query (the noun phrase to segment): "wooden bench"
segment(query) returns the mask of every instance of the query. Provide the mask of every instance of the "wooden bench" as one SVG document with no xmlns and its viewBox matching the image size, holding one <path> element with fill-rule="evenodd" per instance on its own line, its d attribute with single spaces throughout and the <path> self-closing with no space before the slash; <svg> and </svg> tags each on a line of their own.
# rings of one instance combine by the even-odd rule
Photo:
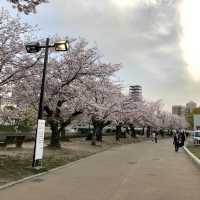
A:
<svg viewBox="0 0 200 200">
<path fill-rule="evenodd" d="M 30 138 L 34 137 L 33 136 L 33 133 L 0 133 L 0 146 L 5 148 L 5 146 L 6 148 L 8 144 L 15 144 L 16 146 L 16 148 L 21 148 L 25 139 Z"/>
</svg>

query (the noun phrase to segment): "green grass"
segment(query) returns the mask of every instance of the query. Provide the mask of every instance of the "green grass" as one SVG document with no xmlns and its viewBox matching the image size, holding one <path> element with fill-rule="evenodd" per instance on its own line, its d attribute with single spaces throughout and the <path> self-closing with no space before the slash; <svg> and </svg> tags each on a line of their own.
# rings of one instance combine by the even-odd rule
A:
<svg viewBox="0 0 200 200">
<path fill-rule="evenodd" d="M 187 146 L 188 149 L 196 156 L 200 159 L 200 145 L 191 145 Z"/>
<path fill-rule="evenodd" d="M 90 155 L 92 154 L 89 152 L 71 152 L 67 154 L 61 150 L 57 153 L 56 157 L 55 155 L 45 156 L 42 162 L 42 168 L 38 169 L 35 169 L 31 167 L 32 163 L 32 157 L 26 158 L 18 156 L 14 156 L 1 155 L 0 158 L 0 185 L 3 184 L 7 183 L 11 181 L 19 180 L 19 179 L 39 173 L 44 172 L 49 170 L 66 164 Z"/>
<path fill-rule="evenodd" d="M 0 175 L 1 179 L 10 180 L 16 180 L 23 177 L 31 175 L 35 174 L 34 173 L 34 171 L 30 168 L 27 167 L 30 166 L 31 166 L 31 160 L 23 159 L 23 160 L 17 157 L 14 157 L 6 156 L 2 159 L 1 157 L 0 162 Z"/>
<path fill-rule="evenodd" d="M 7 133 L 19 131 L 24 132 L 31 132 L 32 130 L 32 128 L 31 127 L 19 126 L 17 130 L 16 131 L 16 127 L 13 125 L 14 126 L 9 125 L 11 126 L 7 125 L 8 126 L 4 125 L 0 125 L 0 132 L 9 132 Z"/>
<path fill-rule="evenodd" d="M 8 126 L 0 125 L 0 132 L 15 132 L 15 127 L 13 126 Z"/>
<path fill-rule="evenodd" d="M 1 179 L 10 180 L 17 180 L 24 177 L 29 176 L 46 171 L 53 168 L 60 166 L 65 164 L 66 162 L 64 158 L 57 158 L 49 157 L 45 159 L 44 160 L 42 164 L 43 164 L 43 167 L 40 169 L 35 169 L 31 167 L 32 163 L 32 160 L 30 159 L 23 159 L 19 157 L 10 157 L 8 156 L 1 159 L 0 164 L 0 175 Z"/>
<path fill-rule="evenodd" d="M 38 169 L 32 168 L 32 151 L 33 145 L 30 149 L 30 143 L 25 143 L 24 148 L 18 149 L 11 147 L 5 149 L 0 147 L 0 185 L 26 177 L 39 173 L 44 172 L 57 167 L 62 166 L 66 164 L 105 150 L 113 147 L 125 144 L 132 142 L 138 142 L 143 139 L 138 138 L 134 139 L 130 138 L 130 142 L 128 138 L 124 139 L 120 139 L 120 142 L 116 142 L 113 136 L 103 137 L 104 142 L 100 143 L 95 146 L 91 146 L 90 141 L 86 141 L 81 139 L 74 139 L 69 143 L 63 143 L 63 148 L 59 149 L 54 149 L 46 147 L 44 149 L 44 158 L 42 162 L 42 168 Z"/>
</svg>

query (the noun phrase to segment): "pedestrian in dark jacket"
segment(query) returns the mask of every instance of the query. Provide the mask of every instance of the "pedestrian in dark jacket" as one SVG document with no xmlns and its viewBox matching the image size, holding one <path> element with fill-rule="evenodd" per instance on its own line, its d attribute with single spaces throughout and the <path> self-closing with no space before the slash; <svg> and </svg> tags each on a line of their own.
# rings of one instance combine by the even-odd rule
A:
<svg viewBox="0 0 200 200">
<path fill-rule="evenodd" d="M 178 152 L 180 139 L 180 136 L 177 132 L 174 136 L 173 141 L 173 143 L 175 147 L 175 152 Z"/>
<path fill-rule="evenodd" d="M 181 141 L 179 145 L 179 147 L 185 146 L 184 145 L 184 143 L 186 138 L 184 132 L 181 132 L 180 135 L 180 141 Z"/>
</svg>

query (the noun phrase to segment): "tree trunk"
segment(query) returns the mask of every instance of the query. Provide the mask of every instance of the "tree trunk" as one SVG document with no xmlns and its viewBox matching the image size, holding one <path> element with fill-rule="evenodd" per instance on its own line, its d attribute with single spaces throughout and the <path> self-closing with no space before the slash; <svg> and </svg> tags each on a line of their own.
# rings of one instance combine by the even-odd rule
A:
<svg viewBox="0 0 200 200">
<path fill-rule="evenodd" d="M 102 142 L 102 132 L 103 130 L 102 126 L 98 126 L 95 128 L 96 134 L 96 140 L 100 142 Z"/>
<path fill-rule="evenodd" d="M 62 136 L 66 134 L 65 133 L 61 131 L 64 131 L 66 126 L 70 124 L 76 117 L 82 113 L 82 111 L 76 111 L 69 116 L 66 120 L 63 119 L 61 115 L 61 108 L 64 102 L 64 101 L 59 100 L 57 103 L 57 106 L 55 111 L 51 110 L 47 105 L 43 107 L 47 114 L 47 119 L 50 124 L 52 132 L 50 143 L 49 147 L 59 148 L 61 147 L 60 140 L 60 132 L 62 132 Z M 59 126 L 60 123 L 60 128 Z"/>
<path fill-rule="evenodd" d="M 52 132 L 50 141 L 50 145 L 48 146 L 55 148 L 61 148 L 60 140 L 60 136 L 59 127 L 57 122 L 53 122 L 50 124 Z"/>
<path fill-rule="evenodd" d="M 147 138 L 149 138 L 151 133 L 151 127 L 149 125 L 147 128 Z"/>
<path fill-rule="evenodd" d="M 144 137 L 145 133 L 145 127 L 143 127 L 142 134 Z"/>
<path fill-rule="evenodd" d="M 61 139 L 65 139 L 66 135 L 65 134 L 65 129 L 62 129 L 61 132 Z"/>
<path fill-rule="evenodd" d="M 135 127 L 131 124 L 129 125 L 131 133 L 131 137 L 136 138 Z"/>
<path fill-rule="evenodd" d="M 102 140 L 103 128 L 110 124 L 111 123 L 110 121 L 106 121 L 106 122 L 103 120 L 96 119 L 95 117 L 92 117 L 92 123 L 94 128 L 94 132 L 96 136 L 96 140 L 102 142 Z M 94 134 L 93 135 L 94 137 Z"/>
<path fill-rule="evenodd" d="M 160 128 L 159 133 L 163 138 L 164 136 L 164 131 L 165 130 L 161 129 Z"/>
<path fill-rule="evenodd" d="M 116 141 L 119 141 L 120 139 L 121 130 L 121 126 L 119 125 L 117 125 L 116 128 Z"/>
<path fill-rule="evenodd" d="M 89 127 L 88 128 L 89 132 L 86 137 L 86 140 L 92 140 L 94 129 L 92 128 L 91 130 L 90 124 L 89 122 Z"/>
<path fill-rule="evenodd" d="M 61 130 L 61 140 L 69 142 L 70 140 L 69 136 L 67 135 L 66 134 L 65 128 L 64 128 L 62 129 Z"/>
<path fill-rule="evenodd" d="M 96 134 L 95 129 L 93 129 L 92 136 L 92 140 L 91 144 L 94 145 L 96 145 Z"/>
<path fill-rule="evenodd" d="M 126 125 L 126 132 L 129 136 L 130 132 L 129 134 L 129 129 Z"/>
</svg>

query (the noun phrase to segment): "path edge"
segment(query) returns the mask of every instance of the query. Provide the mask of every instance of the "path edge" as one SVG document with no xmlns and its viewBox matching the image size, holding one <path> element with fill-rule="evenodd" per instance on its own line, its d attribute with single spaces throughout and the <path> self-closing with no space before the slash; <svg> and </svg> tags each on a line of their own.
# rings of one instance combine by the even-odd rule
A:
<svg viewBox="0 0 200 200">
<path fill-rule="evenodd" d="M 186 153 L 195 164 L 200 168 L 200 159 L 196 156 L 185 146 L 184 145 L 184 149 Z"/>
<path fill-rule="evenodd" d="M 36 174 L 29 176 L 23 178 L 15 181 L 10 182 L 1 186 L 0 185 L 0 190 L 2 190 L 16 185 L 33 179 L 39 177 L 49 174 L 50 174 L 64 168 L 68 166 L 73 165 L 79 162 L 84 159 L 88 159 L 92 157 L 95 157 L 97 154 L 102 153 L 110 149 L 112 148 L 110 148 L 108 149 L 106 149 L 102 151 L 98 152 L 95 153 L 79 159 L 68 163 L 64 165 L 59 166 L 55 168 L 53 168 L 49 170 Z M 113 148 L 115 147 L 111 147 Z"/>
</svg>

